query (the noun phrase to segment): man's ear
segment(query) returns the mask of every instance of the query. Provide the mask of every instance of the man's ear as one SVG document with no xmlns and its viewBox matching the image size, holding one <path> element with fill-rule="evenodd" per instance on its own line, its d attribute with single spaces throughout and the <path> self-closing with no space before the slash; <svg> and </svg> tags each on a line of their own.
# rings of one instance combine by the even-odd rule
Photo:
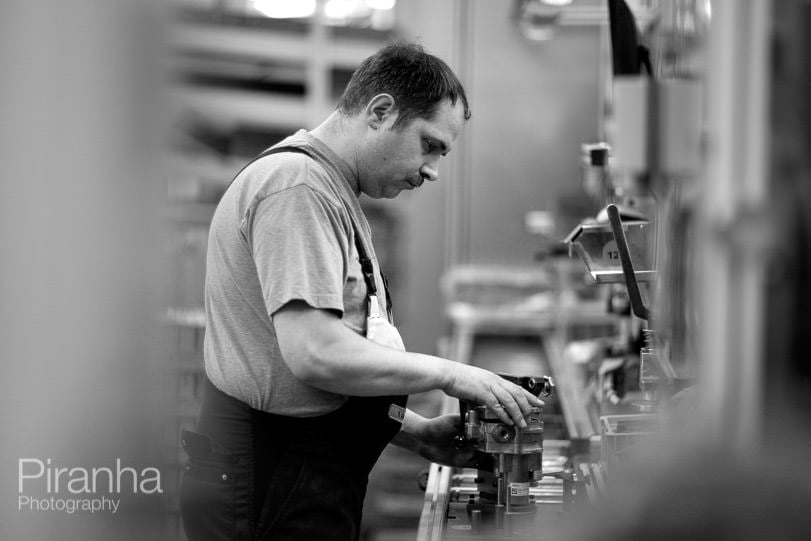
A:
<svg viewBox="0 0 811 541">
<path fill-rule="evenodd" d="M 389 94 L 384 93 L 377 95 L 369 101 L 365 109 L 365 117 L 368 125 L 373 129 L 378 129 L 388 120 L 394 120 L 396 117 L 395 99 Z"/>
</svg>

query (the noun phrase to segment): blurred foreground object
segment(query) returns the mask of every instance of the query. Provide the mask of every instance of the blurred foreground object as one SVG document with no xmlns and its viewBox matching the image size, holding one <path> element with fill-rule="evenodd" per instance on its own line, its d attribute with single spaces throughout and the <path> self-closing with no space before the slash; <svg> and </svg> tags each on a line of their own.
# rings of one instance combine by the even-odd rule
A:
<svg viewBox="0 0 811 541">
<path fill-rule="evenodd" d="M 134 494 L 127 479 L 122 492 L 100 486 L 91 494 L 75 494 L 78 482 L 40 494 L 36 480 L 18 485 L 18 460 L 29 459 L 78 472 L 121 464 L 138 470 L 163 467 L 158 451 L 162 418 L 160 382 L 162 355 L 159 318 L 163 293 L 160 206 L 166 193 L 157 164 L 163 133 L 161 125 L 161 3 L 113 1 L 75 2 L 11 0 L 0 5 L 0 149 L 3 177 L 0 200 L 0 251 L 4 265 L 0 285 L 0 358 L 2 362 L 0 404 L 3 444 L 0 450 L 0 535 L 5 539 L 76 540 L 161 539 L 162 493 Z M 55 510 L 49 502 L 81 497 L 118 499 L 116 513 Z M 18 496 L 47 498 L 49 510 L 22 508 Z"/>
</svg>

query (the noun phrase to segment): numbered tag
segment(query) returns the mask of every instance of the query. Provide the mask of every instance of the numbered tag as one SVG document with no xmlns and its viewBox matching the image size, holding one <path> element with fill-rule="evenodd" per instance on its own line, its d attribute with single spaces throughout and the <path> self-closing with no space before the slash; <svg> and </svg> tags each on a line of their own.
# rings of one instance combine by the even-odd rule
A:
<svg viewBox="0 0 811 541">
<path fill-rule="evenodd" d="M 615 240 L 611 240 L 604 245 L 602 251 L 602 255 L 604 263 L 614 266 L 620 262 L 620 259 L 618 250 L 617 245 Z"/>
</svg>

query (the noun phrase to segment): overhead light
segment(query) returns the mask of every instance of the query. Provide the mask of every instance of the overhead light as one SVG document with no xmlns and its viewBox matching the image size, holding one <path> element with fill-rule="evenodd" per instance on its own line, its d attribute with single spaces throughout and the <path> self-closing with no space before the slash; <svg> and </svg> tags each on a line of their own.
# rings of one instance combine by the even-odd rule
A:
<svg viewBox="0 0 811 541">
<path fill-rule="evenodd" d="M 557 6 L 559 7 L 568 5 L 572 3 L 572 0 L 541 0 L 541 3 L 553 6 Z"/>
<path fill-rule="evenodd" d="M 335 26 L 354 26 L 369 27 L 380 30 L 390 29 L 393 25 L 393 8 L 396 2 L 395 0 L 327 0 L 323 5 L 324 24 Z"/>
<path fill-rule="evenodd" d="M 313 16 L 316 11 L 316 0 L 250 0 L 252 7 L 267 17 L 283 19 L 286 18 L 305 18 Z"/>
<path fill-rule="evenodd" d="M 396 0 L 366 0 L 366 4 L 370 9 L 381 10 L 388 10 L 393 9 L 396 3 Z"/>
<path fill-rule="evenodd" d="M 324 15 L 331 19 L 345 19 L 350 17 L 356 8 L 353 1 L 345 0 L 328 0 L 324 6 Z"/>
</svg>

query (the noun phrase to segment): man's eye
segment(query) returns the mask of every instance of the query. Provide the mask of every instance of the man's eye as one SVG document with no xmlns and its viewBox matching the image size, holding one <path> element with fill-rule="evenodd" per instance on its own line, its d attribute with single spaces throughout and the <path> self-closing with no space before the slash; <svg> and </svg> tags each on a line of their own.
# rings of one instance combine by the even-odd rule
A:
<svg viewBox="0 0 811 541">
<path fill-rule="evenodd" d="M 425 144 L 426 152 L 428 153 L 432 153 L 439 147 L 427 139 L 426 139 Z"/>
</svg>

